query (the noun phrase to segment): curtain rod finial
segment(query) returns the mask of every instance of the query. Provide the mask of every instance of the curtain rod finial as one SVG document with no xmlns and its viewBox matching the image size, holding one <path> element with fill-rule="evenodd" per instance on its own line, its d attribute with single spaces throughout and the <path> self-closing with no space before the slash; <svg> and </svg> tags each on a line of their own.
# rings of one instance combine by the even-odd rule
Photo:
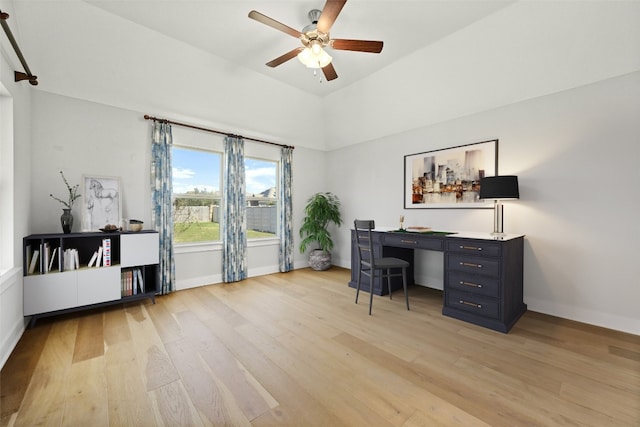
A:
<svg viewBox="0 0 640 427">
<path fill-rule="evenodd" d="M 37 78 L 37 76 L 35 76 L 17 71 L 14 71 L 14 81 L 17 82 L 28 80 L 31 85 L 38 85 Z"/>
</svg>

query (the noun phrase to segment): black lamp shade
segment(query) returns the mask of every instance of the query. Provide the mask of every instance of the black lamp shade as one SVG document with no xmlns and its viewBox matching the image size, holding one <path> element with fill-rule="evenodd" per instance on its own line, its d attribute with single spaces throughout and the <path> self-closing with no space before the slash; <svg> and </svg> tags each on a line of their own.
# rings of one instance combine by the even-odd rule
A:
<svg viewBox="0 0 640 427">
<path fill-rule="evenodd" d="M 518 199 L 519 195 L 518 180 L 517 176 L 494 176 L 492 177 L 486 177 L 481 179 L 480 184 L 480 190 L 479 199 Z"/>
</svg>

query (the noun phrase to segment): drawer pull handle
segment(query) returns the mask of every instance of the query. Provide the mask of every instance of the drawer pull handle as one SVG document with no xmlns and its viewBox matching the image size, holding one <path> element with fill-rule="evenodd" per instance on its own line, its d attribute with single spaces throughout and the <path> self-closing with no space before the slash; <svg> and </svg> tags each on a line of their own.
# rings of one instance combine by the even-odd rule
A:
<svg viewBox="0 0 640 427">
<path fill-rule="evenodd" d="M 466 267 L 482 268 L 482 265 L 480 264 L 468 263 L 464 262 L 460 262 L 459 264 Z"/>
<path fill-rule="evenodd" d="M 477 247 L 471 246 L 460 245 L 459 247 L 460 249 L 469 250 L 473 250 L 482 251 L 482 249 L 481 247 Z"/>
<path fill-rule="evenodd" d="M 462 304 L 470 306 L 477 308 L 482 308 L 482 305 L 462 300 L 459 300 L 460 304 Z"/>
<path fill-rule="evenodd" d="M 460 281 L 459 284 L 463 285 L 477 288 L 481 288 L 483 287 L 482 284 L 478 284 L 470 282 Z"/>
<path fill-rule="evenodd" d="M 417 244 L 417 241 L 413 240 L 415 241 L 407 240 L 401 240 L 401 243 L 404 243 Z"/>
</svg>

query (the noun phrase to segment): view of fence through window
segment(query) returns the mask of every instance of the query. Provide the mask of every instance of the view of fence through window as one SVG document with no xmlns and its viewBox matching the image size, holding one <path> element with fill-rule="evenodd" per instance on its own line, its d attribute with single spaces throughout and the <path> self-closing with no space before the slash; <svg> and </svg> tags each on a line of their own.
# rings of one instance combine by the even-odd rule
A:
<svg viewBox="0 0 640 427">
<path fill-rule="evenodd" d="M 173 195 L 174 243 L 190 243 L 220 240 L 220 228 L 222 217 L 222 153 L 173 146 L 172 151 L 173 169 L 172 173 Z M 245 158 L 245 171 L 247 210 L 247 238 L 252 239 L 273 237 L 277 236 L 278 201 L 277 180 L 277 162 L 252 158 Z"/>
</svg>

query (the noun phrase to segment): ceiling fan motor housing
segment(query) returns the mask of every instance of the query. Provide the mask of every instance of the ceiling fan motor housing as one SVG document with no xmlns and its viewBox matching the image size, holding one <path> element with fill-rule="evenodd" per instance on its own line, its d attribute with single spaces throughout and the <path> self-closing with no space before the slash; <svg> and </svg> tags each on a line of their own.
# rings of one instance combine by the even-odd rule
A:
<svg viewBox="0 0 640 427">
<path fill-rule="evenodd" d="M 314 45 L 319 45 L 322 47 L 328 46 L 330 41 L 330 37 L 328 33 L 323 33 L 317 30 L 317 23 L 319 19 L 322 12 L 318 9 L 314 9 L 308 12 L 308 17 L 312 23 L 304 27 L 301 32 L 300 40 L 304 46 L 310 48 Z"/>
</svg>

